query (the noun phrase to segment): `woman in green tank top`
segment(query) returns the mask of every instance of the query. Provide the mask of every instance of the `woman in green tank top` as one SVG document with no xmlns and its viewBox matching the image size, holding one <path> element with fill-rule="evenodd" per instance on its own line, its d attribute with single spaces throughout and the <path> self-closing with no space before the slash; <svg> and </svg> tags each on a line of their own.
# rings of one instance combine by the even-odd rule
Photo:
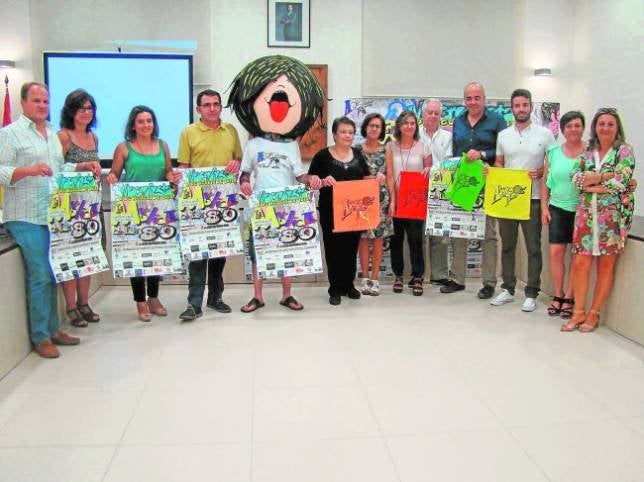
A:
<svg viewBox="0 0 644 482">
<path fill-rule="evenodd" d="M 542 223 L 549 226 L 549 258 L 554 294 L 552 303 L 548 308 L 548 315 L 553 316 L 559 315 L 565 319 L 569 319 L 572 315 L 573 308 L 571 271 L 569 275 L 568 284 L 564 292 L 564 282 L 566 269 L 565 262 L 565 256 L 567 245 L 571 243 L 574 226 L 575 213 L 579 196 L 579 192 L 572 182 L 572 171 L 578 162 L 578 158 L 585 148 L 585 143 L 581 140 L 585 127 L 585 119 L 582 113 L 577 111 L 571 111 L 562 116 L 560 122 L 560 128 L 566 140 L 564 144 L 554 147 L 548 151 L 544 164 L 543 182 L 541 188 Z M 568 325 L 564 324 L 561 329 L 565 332 Z"/>
<path fill-rule="evenodd" d="M 131 111 L 126 125 L 125 134 L 126 141 L 119 144 L 115 149 L 111 171 L 106 180 L 111 184 L 117 183 L 125 167 L 124 182 L 141 182 L 168 181 L 177 184 L 182 176 L 178 171 L 172 169 L 169 150 L 167 144 L 157 137 L 159 131 L 155 114 L 148 106 L 135 106 Z M 167 316 L 167 311 L 158 298 L 160 276 L 155 276 L 130 278 L 134 299 L 137 304 L 138 317 L 142 321 L 150 321 L 153 313 L 159 316 Z"/>
</svg>

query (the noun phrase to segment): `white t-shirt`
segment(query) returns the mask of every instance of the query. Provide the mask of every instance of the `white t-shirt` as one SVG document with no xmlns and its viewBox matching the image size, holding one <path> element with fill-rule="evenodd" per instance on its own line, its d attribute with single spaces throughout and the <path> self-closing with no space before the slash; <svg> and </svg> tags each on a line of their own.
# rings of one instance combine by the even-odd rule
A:
<svg viewBox="0 0 644 482">
<path fill-rule="evenodd" d="M 539 169 L 543 168 L 545 155 L 551 146 L 555 145 L 555 140 L 551 131 L 544 127 L 532 123 L 520 132 L 515 126 L 510 126 L 499 133 L 497 140 L 497 155 L 504 155 L 504 167 L 514 169 Z M 537 179 L 532 182 L 532 199 L 540 199 L 540 193 L 541 179 Z"/>
<path fill-rule="evenodd" d="M 424 167 L 423 162 L 425 155 L 425 150 L 424 143 L 420 140 L 414 142 L 410 149 L 400 148 L 399 142 L 393 141 L 389 143 L 389 147 L 392 151 L 393 157 L 393 162 L 394 178 L 396 186 L 398 186 L 400 174 L 401 171 L 422 171 Z"/>
<path fill-rule="evenodd" d="M 425 156 L 431 154 L 434 162 L 438 162 L 452 157 L 452 132 L 439 128 L 431 137 L 424 128 L 420 131 L 421 137 L 425 147 Z"/>
<path fill-rule="evenodd" d="M 281 142 L 268 140 L 263 138 L 253 138 L 246 144 L 241 164 L 241 171 L 255 174 L 254 190 L 259 190 L 284 187 L 297 184 L 296 178 L 305 173 L 302 163 L 298 142 L 294 141 Z"/>
</svg>

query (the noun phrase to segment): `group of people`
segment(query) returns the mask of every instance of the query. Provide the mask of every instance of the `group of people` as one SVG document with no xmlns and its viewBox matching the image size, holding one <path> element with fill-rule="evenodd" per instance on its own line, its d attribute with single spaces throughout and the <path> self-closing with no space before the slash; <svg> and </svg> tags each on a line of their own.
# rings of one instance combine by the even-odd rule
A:
<svg viewBox="0 0 644 482">
<path fill-rule="evenodd" d="M 340 305 L 343 295 L 353 299 L 380 294 L 379 274 L 385 238 L 389 238 L 395 294 L 405 290 L 403 244 L 407 237 L 412 271 L 407 286 L 416 297 L 424 294 L 424 222 L 395 217 L 400 172 L 417 171 L 428 177 L 432 165 L 450 157 L 464 155 L 467 162 L 483 162 L 488 167 L 526 169 L 532 181 L 532 199 L 528 221 L 486 218 L 482 265 L 482 283 L 477 297 L 497 306 L 514 301 L 516 283 L 515 264 L 518 230 L 521 226 L 528 255 L 528 274 L 522 311 L 535 311 L 542 267 L 541 226 L 549 226 L 550 266 L 555 294 L 547 314 L 564 318 L 563 331 L 593 331 L 598 325 L 601 308 L 610 290 L 615 262 L 623 249 L 633 215 L 633 150 L 626 142 L 620 118 L 615 109 L 600 109 L 592 119 L 588 143 L 582 141 L 586 118 L 579 112 L 566 112 L 559 125 L 566 142 L 558 145 L 549 129 L 531 123 L 532 101 L 530 92 L 519 88 L 510 95 L 515 124 L 509 127 L 501 116 L 486 108 L 485 90 L 480 83 L 472 82 L 464 88 L 465 111 L 456 118 L 451 132 L 440 127 L 442 104 L 435 98 L 424 103 L 422 127 L 412 111 L 403 111 L 394 122 L 393 141 L 384 146 L 385 120 L 380 114 L 367 114 L 360 129 L 365 142 L 354 147 L 355 123 L 345 116 L 332 123 L 333 145 L 316 153 L 306 172 L 294 137 L 303 134 L 293 127 L 291 139 L 272 134 L 250 138 L 243 151 L 236 128 L 220 119 L 223 107 L 220 94 L 210 89 L 200 92 L 195 102 L 200 119 L 184 129 L 179 140 L 178 163 L 180 168 L 222 166 L 227 173 L 239 174 L 240 192 L 249 196 L 253 191 L 302 183 L 319 192 L 319 220 L 324 242 L 331 305 Z M 4 224 L 21 249 L 27 270 L 31 340 L 42 357 L 58 357 L 57 345 L 77 344 L 79 339 L 60 330 L 56 304 L 56 285 L 49 268 L 47 214 L 50 177 L 60 170 L 90 171 L 99 177 L 98 139 L 93 131 L 98 107 L 90 94 L 80 89 L 68 94 L 61 114 L 61 129 L 56 136 L 48 124 L 49 96 L 46 85 L 32 82 L 21 87 L 21 118 L 0 131 L 0 182 L 5 188 Z M 167 144 L 159 138 L 159 126 L 153 110 L 145 106 L 134 106 L 127 120 L 123 142 L 116 147 L 108 181 L 180 181 L 181 171 L 173 169 Z M 333 232 L 333 185 L 339 182 L 373 177 L 380 185 L 380 219 L 377 227 L 367 232 Z M 233 311 L 223 300 L 225 257 L 190 262 L 187 307 L 178 317 L 186 322 L 201 317 L 206 284 L 208 288 L 206 306 L 224 314 Z M 440 285 L 440 293 L 451 294 L 465 289 L 467 239 L 429 237 L 431 264 L 430 282 Z M 89 305 L 89 277 L 62 283 L 70 324 L 81 328 L 101 319 Z M 141 322 L 169 314 L 159 299 L 159 276 L 131 278 L 133 296 Z M 247 314 L 265 306 L 261 281 L 253 262 L 254 296 L 240 309 Z M 291 293 L 291 279 L 284 277 L 280 304 L 294 311 L 304 307 Z M 590 310 L 584 310 L 592 260 L 597 259 L 599 272 Z M 496 297 L 497 225 L 502 243 L 502 286 Z M 573 260 L 566 288 L 564 258 L 567 244 L 572 244 Z M 359 289 L 354 286 L 358 253 L 363 278 Z M 448 271 L 448 243 L 452 243 L 453 263 Z M 233 88 L 229 104 L 234 102 L 240 91 Z M 258 117 L 249 122 L 264 122 Z"/>
</svg>

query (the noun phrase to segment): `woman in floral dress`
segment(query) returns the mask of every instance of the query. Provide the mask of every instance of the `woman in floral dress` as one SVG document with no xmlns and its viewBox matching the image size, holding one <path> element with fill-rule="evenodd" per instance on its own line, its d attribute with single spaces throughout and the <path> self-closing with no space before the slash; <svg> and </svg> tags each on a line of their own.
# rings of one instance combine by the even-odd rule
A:
<svg viewBox="0 0 644 482">
<path fill-rule="evenodd" d="M 362 279 L 361 294 L 376 296 L 380 294 L 379 279 L 379 273 L 384 247 L 384 238 L 391 236 L 393 232 L 392 218 L 389 212 L 390 200 L 390 189 L 394 187 L 381 183 L 380 188 L 380 223 L 374 230 L 363 232 L 359 246 L 359 255 L 361 267 Z M 371 176 L 381 173 L 386 176 L 385 148 L 381 143 L 385 136 L 385 122 L 383 116 L 375 112 L 366 116 L 362 124 L 361 133 L 365 142 L 357 148 L 362 152 L 367 162 Z M 371 257 L 371 276 L 369 276 L 369 261 Z"/>
<path fill-rule="evenodd" d="M 635 161 L 632 147 L 626 143 L 622 123 L 617 111 L 612 108 L 603 108 L 598 110 L 591 124 L 590 138 L 587 150 L 580 157 L 579 165 L 573 172 L 573 181 L 581 192 L 576 214 L 572 250 L 576 254 L 573 265 L 573 287 L 575 302 L 571 325 L 578 326 L 580 332 L 591 332 L 599 325 L 600 311 L 612 287 L 614 268 L 617 257 L 623 250 L 632 220 L 634 205 L 634 195 L 628 188 L 632 175 Z M 586 316 L 585 305 L 591 268 L 594 258 L 598 259 L 597 278 L 591 306 Z"/>
</svg>

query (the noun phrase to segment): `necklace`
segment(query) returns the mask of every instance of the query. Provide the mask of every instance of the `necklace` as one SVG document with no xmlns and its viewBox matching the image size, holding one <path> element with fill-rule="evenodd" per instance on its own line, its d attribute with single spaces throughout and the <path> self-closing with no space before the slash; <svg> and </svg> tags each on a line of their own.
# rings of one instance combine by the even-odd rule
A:
<svg viewBox="0 0 644 482">
<path fill-rule="evenodd" d="M 409 148 L 404 150 L 407 150 L 407 156 L 405 159 L 403 156 L 403 152 L 402 143 L 399 143 L 398 145 L 400 157 L 401 158 L 402 170 L 406 171 L 408 166 L 409 159 L 412 151 L 416 143 L 415 139 Z"/>
</svg>

